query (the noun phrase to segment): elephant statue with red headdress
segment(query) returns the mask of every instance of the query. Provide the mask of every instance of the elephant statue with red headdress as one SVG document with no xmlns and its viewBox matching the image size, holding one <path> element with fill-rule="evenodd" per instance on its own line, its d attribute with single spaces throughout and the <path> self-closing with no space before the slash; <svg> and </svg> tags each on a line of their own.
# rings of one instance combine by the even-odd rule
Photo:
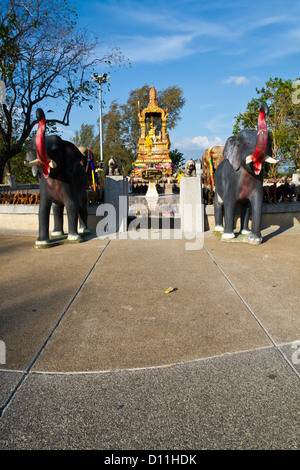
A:
<svg viewBox="0 0 300 470">
<path fill-rule="evenodd" d="M 241 207 L 241 231 L 242 235 L 247 235 L 246 241 L 254 244 L 258 244 L 262 242 L 261 230 L 261 219 L 263 199 L 263 166 L 265 162 L 274 163 L 278 162 L 272 158 L 272 143 L 266 127 L 266 117 L 269 112 L 267 105 L 263 105 L 259 110 L 257 131 L 249 130 L 243 130 L 236 135 L 232 136 L 227 139 L 223 153 L 224 159 L 217 168 L 214 176 L 215 186 L 214 204 L 215 216 L 215 233 L 222 233 L 222 240 L 228 241 L 236 238 L 233 231 L 234 225 L 234 216 L 236 204 L 239 203 Z M 248 228 L 250 205 L 252 212 L 252 221 L 251 232 Z M 225 228 L 223 226 L 223 210 L 224 208 Z"/>
<path fill-rule="evenodd" d="M 53 209 L 54 221 L 54 230 L 51 236 L 59 236 L 64 234 L 63 229 L 63 215 L 64 207 L 66 208 L 68 221 L 68 236 L 67 240 L 70 242 L 78 242 L 82 240 L 81 234 L 89 233 L 87 224 L 86 190 L 88 186 L 87 174 L 81 163 L 82 158 L 82 154 L 75 145 L 62 139 L 56 135 L 45 136 L 46 122 L 45 116 L 43 110 L 39 108 L 36 112 L 36 116 L 39 124 L 35 139 L 30 142 L 27 151 L 25 165 L 32 167 L 33 175 L 38 177 L 40 188 L 39 221 L 39 234 L 36 244 L 37 248 L 50 245 L 49 230 L 49 220 L 51 205 Z"/>
</svg>

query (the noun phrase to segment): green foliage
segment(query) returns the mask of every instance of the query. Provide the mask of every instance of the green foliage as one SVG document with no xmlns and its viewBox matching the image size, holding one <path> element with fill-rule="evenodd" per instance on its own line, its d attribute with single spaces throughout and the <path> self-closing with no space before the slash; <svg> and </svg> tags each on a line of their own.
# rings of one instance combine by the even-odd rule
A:
<svg viewBox="0 0 300 470">
<path fill-rule="evenodd" d="M 17 184 L 38 184 L 38 178 L 33 176 L 31 168 L 24 165 L 25 156 L 26 154 L 26 150 L 25 145 L 20 153 L 12 158 L 7 164 L 5 168 L 4 174 L 9 173 L 14 176 Z"/>
<path fill-rule="evenodd" d="M 293 81 L 276 78 L 270 78 L 261 90 L 256 89 L 258 97 L 253 99 L 248 103 L 246 111 L 235 117 L 235 124 L 233 130 L 234 135 L 242 129 L 256 129 L 258 112 L 262 104 L 266 103 L 269 108 L 269 115 L 267 119 L 267 126 L 272 138 L 273 146 L 273 155 L 279 162 L 278 166 L 271 165 L 271 176 L 275 176 L 277 171 L 293 172 L 300 167 L 300 103 L 293 99 Z"/>
<path fill-rule="evenodd" d="M 121 108 L 118 104 L 115 99 L 111 104 L 108 112 L 103 119 L 103 149 L 104 161 L 108 162 L 112 156 L 117 162 L 122 174 L 126 175 L 132 166 L 133 158 L 131 150 L 127 147 L 126 142 L 123 117 Z"/>
<path fill-rule="evenodd" d="M 84 147 L 93 149 L 93 152 L 96 158 L 100 153 L 99 148 L 99 144 L 98 147 L 97 152 L 95 152 L 96 142 L 94 130 L 94 125 L 90 124 L 86 124 L 82 123 L 80 131 L 75 131 L 75 136 L 72 140 L 72 141 L 77 147 L 82 146 Z M 95 154 L 97 153 L 98 155 Z"/>
<path fill-rule="evenodd" d="M 129 96 L 126 104 L 121 106 L 122 119 L 124 127 L 123 129 L 128 148 L 130 149 L 134 158 L 137 153 L 138 147 L 138 142 L 140 134 L 140 129 L 138 113 L 138 102 L 140 105 L 140 110 L 144 109 L 148 104 L 149 100 L 149 86 L 146 84 L 140 88 L 133 90 L 129 92 Z"/>
<path fill-rule="evenodd" d="M 181 110 L 185 103 L 185 99 L 183 96 L 183 91 L 177 86 L 170 86 L 166 89 L 158 92 L 158 102 L 160 107 L 164 109 L 168 109 L 169 116 L 168 117 L 168 129 L 171 130 L 175 128 L 181 118 L 180 115 Z"/>
<path fill-rule="evenodd" d="M 177 149 L 175 149 L 170 151 L 169 155 L 171 159 L 173 164 L 178 168 L 184 164 L 184 160 L 183 153 L 182 153 Z"/>
</svg>

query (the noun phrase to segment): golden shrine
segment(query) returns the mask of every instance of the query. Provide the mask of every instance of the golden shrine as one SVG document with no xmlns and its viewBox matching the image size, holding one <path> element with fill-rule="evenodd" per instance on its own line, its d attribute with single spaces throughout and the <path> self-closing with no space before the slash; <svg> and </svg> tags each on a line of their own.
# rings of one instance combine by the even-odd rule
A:
<svg viewBox="0 0 300 470">
<path fill-rule="evenodd" d="M 135 178 L 150 179 L 159 179 L 163 176 L 167 176 L 172 175 L 172 161 L 169 156 L 170 144 L 169 136 L 167 130 L 168 109 L 164 110 L 158 105 L 157 96 L 157 91 L 153 85 L 149 93 L 149 102 L 146 108 L 141 111 L 139 102 L 138 105 L 138 113 L 141 130 L 138 146 L 137 158 L 133 166 L 134 174 Z"/>
</svg>

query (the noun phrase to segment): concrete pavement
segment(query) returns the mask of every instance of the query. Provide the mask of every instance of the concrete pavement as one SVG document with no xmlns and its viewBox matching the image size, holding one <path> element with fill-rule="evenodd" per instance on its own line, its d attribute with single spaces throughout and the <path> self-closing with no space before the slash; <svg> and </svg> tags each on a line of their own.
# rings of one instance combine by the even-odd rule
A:
<svg viewBox="0 0 300 470">
<path fill-rule="evenodd" d="M 153 232 L 149 231 L 149 239 L 104 240 L 92 238 L 78 245 L 64 245 L 42 250 L 34 248 L 34 236 L 0 235 L 1 283 L 0 339 L 6 345 L 6 362 L 0 365 L 0 399 L 3 412 L 0 421 L 0 449 L 99 449 L 103 450 L 224 449 L 297 449 L 299 445 L 299 374 L 300 370 L 299 269 L 300 228 L 296 226 L 289 228 L 271 227 L 263 231 L 264 243 L 258 246 L 222 242 L 210 232 L 205 232 L 203 248 L 195 250 L 186 250 L 187 240 L 173 239 L 152 239 Z M 165 294 L 170 286 L 174 291 Z"/>
</svg>

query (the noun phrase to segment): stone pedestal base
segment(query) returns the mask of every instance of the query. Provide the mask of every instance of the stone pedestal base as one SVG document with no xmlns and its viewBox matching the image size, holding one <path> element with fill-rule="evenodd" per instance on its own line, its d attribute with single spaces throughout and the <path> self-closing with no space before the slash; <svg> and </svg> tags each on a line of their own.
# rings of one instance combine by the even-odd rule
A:
<svg viewBox="0 0 300 470">
<path fill-rule="evenodd" d="M 182 233 L 195 235 L 204 232 L 204 207 L 202 197 L 202 185 L 201 176 L 197 176 L 195 177 L 182 177 L 180 181 L 180 203 L 181 225 Z"/>
<path fill-rule="evenodd" d="M 116 232 L 127 232 L 128 202 L 128 182 L 127 177 L 123 176 L 107 176 L 105 180 L 104 203 L 113 206 L 115 210 L 116 216 Z"/>
</svg>

